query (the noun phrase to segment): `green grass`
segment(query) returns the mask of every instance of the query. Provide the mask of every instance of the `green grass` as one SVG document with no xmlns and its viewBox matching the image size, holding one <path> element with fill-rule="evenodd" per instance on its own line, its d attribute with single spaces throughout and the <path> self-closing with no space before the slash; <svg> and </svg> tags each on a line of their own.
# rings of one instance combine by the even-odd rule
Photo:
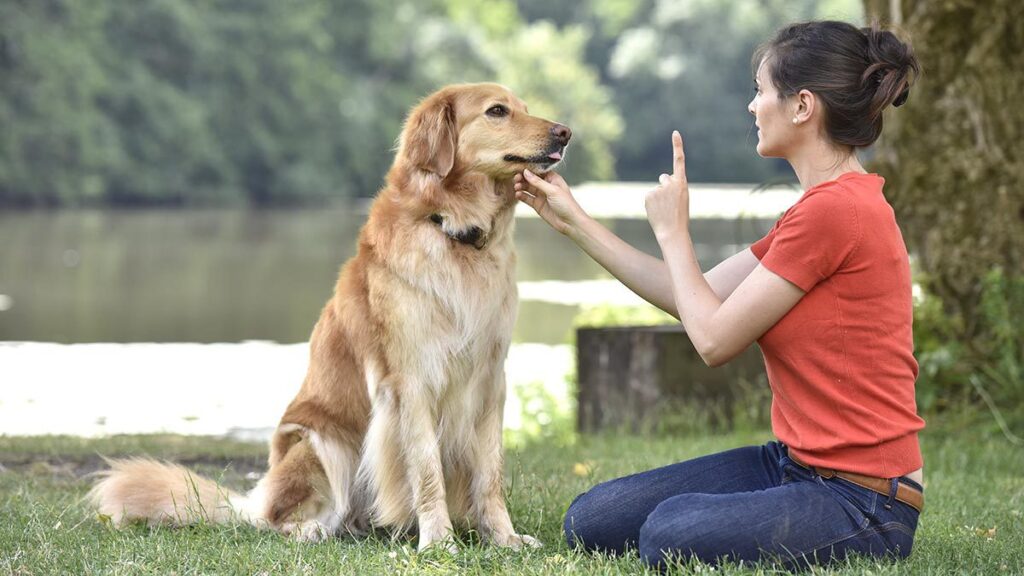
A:
<svg viewBox="0 0 1024 576">
<path fill-rule="evenodd" d="M 668 438 L 609 437 L 583 438 L 569 444 L 529 444 L 507 455 L 509 507 L 516 527 L 545 541 L 542 549 L 517 552 L 465 544 L 458 555 L 413 553 L 415 541 L 377 536 L 358 541 L 340 539 L 314 545 L 298 543 L 271 532 L 262 532 L 243 526 L 197 526 L 181 529 L 133 527 L 119 531 L 102 524 L 82 501 L 91 480 L 85 475 L 103 465 L 97 455 L 147 454 L 178 460 L 235 488 L 247 488 L 263 468 L 264 446 L 213 439 L 166 436 L 137 436 L 92 440 L 63 437 L 0 439 L 0 574 L 553 574 L 650 574 L 635 554 L 620 558 L 570 552 L 560 536 L 561 517 L 572 497 L 598 481 L 711 452 L 769 440 L 767 432 L 748 432 L 723 435 Z M 913 556 L 900 564 L 855 558 L 822 574 L 1024 574 L 1024 448 L 975 427 L 966 431 L 935 432 L 924 435 L 928 505 L 918 530 Z M 713 570 L 717 574 L 758 574 L 779 572 L 771 566 L 744 567 L 728 565 Z M 676 566 L 672 573 L 705 573 L 712 570 L 705 565 Z"/>
</svg>

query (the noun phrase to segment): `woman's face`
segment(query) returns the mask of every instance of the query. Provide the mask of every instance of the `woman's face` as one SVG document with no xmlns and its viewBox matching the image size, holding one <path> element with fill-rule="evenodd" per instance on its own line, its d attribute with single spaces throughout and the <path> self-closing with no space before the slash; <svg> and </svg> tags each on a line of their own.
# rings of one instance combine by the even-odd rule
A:
<svg viewBox="0 0 1024 576">
<path fill-rule="evenodd" d="M 787 100 L 780 100 L 777 89 L 771 82 L 764 59 L 757 70 L 755 80 L 757 86 L 755 96 L 748 105 L 748 111 L 755 116 L 755 124 L 758 129 L 757 133 L 758 137 L 757 152 L 761 157 L 785 157 L 795 134 L 792 119 L 793 115 L 788 112 Z"/>
</svg>

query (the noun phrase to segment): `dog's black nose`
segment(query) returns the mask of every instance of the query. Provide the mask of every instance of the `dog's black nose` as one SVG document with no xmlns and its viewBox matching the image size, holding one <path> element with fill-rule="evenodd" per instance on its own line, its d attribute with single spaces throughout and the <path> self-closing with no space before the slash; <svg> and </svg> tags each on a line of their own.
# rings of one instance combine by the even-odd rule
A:
<svg viewBox="0 0 1024 576">
<path fill-rule="evenodd" d="M 556 124 L 551 129 L 551 133 L 559 143 L 563 146 L 567 145 L 572 135 L 570 128 L 564 125 Z"/>
</svg>

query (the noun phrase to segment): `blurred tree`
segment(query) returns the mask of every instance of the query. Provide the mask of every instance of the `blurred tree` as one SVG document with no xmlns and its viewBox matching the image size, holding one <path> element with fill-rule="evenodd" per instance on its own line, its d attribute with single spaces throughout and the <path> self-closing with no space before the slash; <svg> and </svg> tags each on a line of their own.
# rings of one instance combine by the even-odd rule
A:
<svg viewBox="0 0 1024 576">
<path fill-rule="evenodd" d="M 569 25 L 559 28 L 548 22 L 523 23 L 514 1 L 508 0 L 448 0 L 448 15 L 483 57 L 477 63 L 478 69 L 467 72 L 467 78 L 475 80 L 490 79 L 509 86 L 528 103 L 531 113 L 567 124 L 575 133 L 561 173 L 571 183 L 586 179 L 608 180 L 616 176 L 612 145 L 622 133 L 622 122 L 609 89 L 601 84 L 597 72 L 583 61 L 585 47 L 590 33 L 581 26 Z M 478 14 L 490 14 L 482 21 Z"/>
<path fill-rule="evenodd" d="M 873 168 L 887 175 L 886 190 L 922 270 L 925 293 L 941 300 L 941 311 L 921 319 L 930 321 L 920 333 L 919 351 L 927 357 L 924 368 L 933 367 L 947 397 L 953 388 L 977 398 L 986 394 L 977 384 L 983 380 L 991 385 L 993 398 L 1024 407 L 1024 247 L 1024 113 L 1016 103 L 1024 86 L 1024 7 L 1018 0 L 950 0 L 938 3 L 915 0 L 868 0 L 864 3 L 871 15 L 905 29 L 924 70 L 906 105 L 889 117 Z M 939 326 L 941 333 L 928 333 Z"/>
<path fill-rule="evenodd" d="M 203 65 L 215 51 L 204 17 L 192 5 L 165 0 L 137 4 L 108 4 L 99 30 L 102 40 L 92 47 L 92 53 L 104 72 L 104 89 L 96 95 L 93 108 L 85 112 L 102 114 L 117 127 L 115 140 L 106 146 L 118 156 L 118 161 L 108 165 L 102 173 L 105 183 L 105 198 L 109 203 L 124 205 L 157 203 L 176 204 L 218 201 L 223 194 L 239 194 L 224 149 L 217 140 L 212 121 L 216 113 L 196 94 L 190 94 L 190 89 L 202 84 L 204 77 Z"/>
<path fill-rule="evenodd" d="M 338 156 L 339 141 L 346 137 L 346 127 L 336 102 L 346 86 L 332 55 L 329 3 L 312 1 L 244 0 L 207 0 L 199 4 L 213 42 L 213 53 L 199 61 L 200 77 L 194 85 L 182 87 L 205 103 L 214 135 L 229 162 L 236 183 L 252 205 L 320 203 L 335 195 L 352 195 L 355 179 L 345 169 L 358 169 Z"/>
<path fill-rule="evenodd" d="M 817 17 L 861 18 L 857 0 L 736 0 L 680 2 L 665 0 L 584 0 L 575 4 L 536 0 L 345 0 L 144 0 L 136 2 L 49 0 L 10 0 L 0 5 L 0 117 L 5 129 L 0 139 L 0 204 L 217 204 L 243 201 L 256 205 L 322 203 L 332 198 L 373 195 L 388 166 L 405 111 L 417 100 L 444 83 L 496 79 L 522 94 L 534 112 L 569 124 L 577 135 L 563 170 L 570 180 L 623 178 L 651 180 L 667 167 L 668 130 L 679 126 L 687 137 L 692 179 L 710 181 L 762 181 L 791 176 L 786 164 L 756 158 L 751 120 L 745 110 L 751 86 L 749 53 L 784 21 Z"/>
<path fill-rule="evenodd" d="M 587 37 L 579 28 L 524 25 L 513 1 L 485 2 L 458 0 L 348 0 L 342 4 L 325 0 L 148 0 L 136 2 L 49 0 L 9 0 L 0 9 L 0 204 L 44 205 L 219 204 L 244 201 L 254 205 L 321 203 L 333 198 L 373 195 L 383 179 L 406 111 L 419 99 L 445 83 L 496 79 L 518 91 L 537 112 L 572 125 L 578 135 L 565 171 L 571 180 L 614 177 L 611 146 L 621 127 L 609 93 L 582 60 Z"/>
<path fill-rule="evenodd" d="M 672 129 L 680 128 L 687 143 L 688 176 L 695 181 L 741 182 L 793 179 L 786 162 L 760 160 L 755 153 L 756 138 L 752 118 L 746 110 L 753 88 L 750 58 L 756 46 L 768 39 L 776 29 L 791 21 L 818 18 L 829 18 L 860 22 L 864 10 L 857 0 L 800 1 L 762 0 L 697 0 L 685 2 L 674 0 L 586 0 L 576 3 L 552 3 L 545 0 L 519 0 L 527 20 L 551 20 L 561 27 L 573 23 L 587 32 L 586 61 L 601 71 L 603 81 L 612 88 L 626 130 L 613 149 L 620 179 L 652 181 L 669 168 L 671 152 L 669 136 Z"/>
<path fill-rule="evenodd" d="M 106 13 L 102 7 L 53 1 L 39 2 L 22 0 L 0 3 L 0 166 L 0 203 L 57 205 L 72 201 L 78 196 L 97 197 L 104 192 L 103 171 L 120 160 L 117 150 L 109 146 L 117 138 L 116 125 L 95 109 L 95 100 L 107 84 L 102 69 L 95 57 L 93 48 L 103 40 L 98 25 Z"/>
</svg>

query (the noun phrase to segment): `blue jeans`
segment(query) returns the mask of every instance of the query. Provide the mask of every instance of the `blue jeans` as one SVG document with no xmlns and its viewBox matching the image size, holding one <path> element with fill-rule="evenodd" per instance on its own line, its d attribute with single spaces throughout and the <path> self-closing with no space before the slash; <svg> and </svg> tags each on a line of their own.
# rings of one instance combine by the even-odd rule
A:
<svg viewBox="0 0 1024 576">
<path fill-rule="evenodd" d="M 905 557 L 910 554 L 919 513 L 911 506 L 838 477 L 825 478 L 792 462 L 783 443 L 771 442 L 763 446 L 738 448 L 605 482 L 576 497 L 565 515 L 564 530 L 571 547 L 615 553 L 637 548 L 642 559 L 653 566 L 663 567 L 669 557 L 682 559 L 695 558 L 705 562 L 774 560 L 793 568 L 826 564 L 854 553 L 881 556 Z M 921 489 L 917 483 L 902 477 L 899 481 Z"/>
</svg>

